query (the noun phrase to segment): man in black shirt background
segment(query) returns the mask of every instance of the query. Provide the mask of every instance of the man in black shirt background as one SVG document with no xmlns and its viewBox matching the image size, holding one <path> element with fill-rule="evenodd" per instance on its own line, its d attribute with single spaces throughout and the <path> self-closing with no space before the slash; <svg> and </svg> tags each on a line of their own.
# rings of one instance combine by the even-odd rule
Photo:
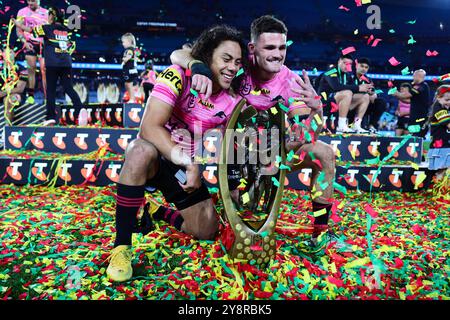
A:
<svg viewBox="0 0 450 320">
<path fill-rule="evenodd" d="M 428 85 L 425 81 L 426 71 L 422 69 L 414 71 L 413 77 L 412 88 L 409 92 L 402 93 L 398 92 L 394 92 L 394 96 L 398 98 L 411 98 L 410 118 L 408 126 L 408 131 L 414 135 L 424 138 L 428 131 L 427 121 L 430 107 L 430 90 Z"/>
<path fill-rule="evenodd" d="M 356 86 L 352 70 L 353 58 L 349 55 L 341 55 L 338 61 L 337 67 L 332 67 L 322 75 L 319 83 L 318 92 L 324 98 L 326 105 L 335 101 L 339 107 L 339 115 L 337 133 L 366 133 L 369 131 L 362 129 L 361 124 L 362 120 L 370 102 L 368 92 L 373 88 L 373 84 L 368 84 L 364 83 Z M 356 113 L 353 129 L 348 127 L 348 112 L 355 109 Z"/>
<path fill-rule="evenodd" d="M 370 102 L 367 110 L 363 120 L 363 127 L 368 127 L 370 132 L 376 132 L 378 126 L 378 122 L 386 108 L 386 101 L 378 96 L 372 88 L 368 93 Z M 355 83 L 356 85 L 365 84 L 373 84 L 372 80 L 367 76 L 370 66 L 370 60 L 367 58 L 360 58 L 356 60 L 356 72 Z"/>
</svg>

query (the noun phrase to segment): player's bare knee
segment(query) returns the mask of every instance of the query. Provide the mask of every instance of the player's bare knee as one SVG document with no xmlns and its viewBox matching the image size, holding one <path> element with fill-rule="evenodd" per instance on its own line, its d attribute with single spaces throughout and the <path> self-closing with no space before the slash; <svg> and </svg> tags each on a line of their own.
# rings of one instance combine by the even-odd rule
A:
<svg viewBox="0 0 450 320">
<path fill-rule="evenodd" d="M 324 143 L 320 144 L 319 155 L 319 156 L 322 163 L 322 167 L 334 167 L 335 165 L 335 153 L 333 149 L 330 145 Z"/>
<path fill-rule="evenodd" d="M 158 154 L 157 149 L 150 143 L 141 139 L 134 139 L 128 146 L 125 155 L 125 159 L 128 168 L 136 172 L 136 174 L 145 174 L 144 170 L 145 172 L 150 167 L 152 163 L 156 161 Z"/>
<path fill-rule="evenodd" d="M 200 215 L 199 219 L 200 223 L 195 236 L 197 239 L 204 240 L 213 240 L 218 232 L 218 219 L 215 211 L 212 207 L 211 209 L 203 210 L 199 213 Z"/>
</svg>

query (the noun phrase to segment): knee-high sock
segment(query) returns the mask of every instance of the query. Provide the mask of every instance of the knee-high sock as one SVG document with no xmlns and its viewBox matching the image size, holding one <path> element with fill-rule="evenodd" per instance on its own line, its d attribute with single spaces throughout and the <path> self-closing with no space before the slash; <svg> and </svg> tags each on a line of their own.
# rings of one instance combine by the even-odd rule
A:
<svg viewBox="0 0 450 320">
<path fill-rule="evenodd" d="M 117 195 L 116 218 L 116 232 L 115 247 L 119 245 L 132 245 L 132 238 L 133 228 L 137 221 L 137 215 L 141 207 L 145 202 L 145 190 L 144 186 L 130 186 L 117 183 Z"/>
<path fill-rule="evenodd" d="M 332 206 L 332 204 L 323 204 L 313 201 L 312 203 L 314 216 L 315 216 L 314 224 L 313 237 L 318 237 L 320 234 L 328 229 L 328 222 L 330 213 Z M 319 215 L 316 214 L 321 214 Z"/>
<path fill-rule="evenodd" d="M 179 230 L 181 230 L 181 227 L 184 221 L 184 219 L 181 214 L 178 210 L 173 210 L 173 209 L 161 206 L 158 209 L 153 215 L 154 220 L 161 220 L 166 222 L 173 226 Z"/>
</svg>

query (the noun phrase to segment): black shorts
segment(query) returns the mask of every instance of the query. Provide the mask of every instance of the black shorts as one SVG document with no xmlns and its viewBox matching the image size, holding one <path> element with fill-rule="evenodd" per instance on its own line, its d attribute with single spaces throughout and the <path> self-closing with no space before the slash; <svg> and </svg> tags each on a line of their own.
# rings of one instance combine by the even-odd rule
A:
<svg viewBox="0 0 450 320">
<path fill-rule="evenodd" d="M 422 118 L 422 120 L 420 121 L 415 120 L 417 119 L 411 119 L 410 117 L 408 124 L 408 126 L 414 126 L 419 125 L 420 127 L 420 131 L 418 132 L 409 132 L 414 136 L 420 137 L 424 138 L 426 135 L 428 131 L 428 125 L 426 126 L 423 125 L 426 123 L 426 118 Z"/>
<path fill-rule="evenodd" d="M 191 193 L 187 193 L 181 188 L 175 175 L 180 170 L 186 171 L 185 167 L 178 166 L 161 156 L 159 156 L 159 167 L 157 172 L 152 179 L 147 180 L 146 185 L 157 189 L 161 191 L 167 202 L 174 204 L 178 210 L 183 210 L 203 201 L 212 198 L 202 178 L 202 183 L 200 188 Z"/>
<path fill-rule="evenodd" d="M 41 44 L 39 43 L 30 42 L 33 46 L 33 50 L 30 50 L 24 49 L 24 55 L 27 56 L 41 56 L 42 54 L 41 48 Z"/>
<path fill-rule="evenodd" d="M 133 83 L 133 85 L 137 85 L 139 82 L 139 76 L 138 74 L 136 69 L 133 69 L 137 72 L 135 72 L 132 70 L 123 69 L 123 81 L 127 83 Z"/>
<path fill-rule="evenodd" d="M 154 84 L 145 82 L 145 83 L 142 84 L 143 89 L 145 90 L 152 91 L 154 87 Z"/>
<path fill-rule="evenodd" d="M 407 130 L 409 119 L 409 117 L 399 117 L 397 123 L 397 129 Z"/>
</svg>

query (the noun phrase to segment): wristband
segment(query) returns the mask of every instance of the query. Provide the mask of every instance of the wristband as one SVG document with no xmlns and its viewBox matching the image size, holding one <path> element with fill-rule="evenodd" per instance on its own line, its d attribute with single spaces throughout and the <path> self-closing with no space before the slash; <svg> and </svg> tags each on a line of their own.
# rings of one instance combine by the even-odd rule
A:
<svg viewBox="0 0 450 320">
<path fill-rule="evenodd" d="M 188 69 L 190 70 L 193 64 L 198 63 L 202 63 L 202 61 L 198 60 L 194 60 L 196 59 L 189 61 L 188 66 L 187 64 L 187 69 Z"/>
<path fill-rule="evenodd" d="M 212 73 L 209 67 L 204 63 L 200 61 L 196 60 L 195 60 L 190 63 L 190 68 L 192 75 L 192 76 L 198 74 L 203 75 L 207 77 L 211 80 L 213 79 Z"/>
</svg>

